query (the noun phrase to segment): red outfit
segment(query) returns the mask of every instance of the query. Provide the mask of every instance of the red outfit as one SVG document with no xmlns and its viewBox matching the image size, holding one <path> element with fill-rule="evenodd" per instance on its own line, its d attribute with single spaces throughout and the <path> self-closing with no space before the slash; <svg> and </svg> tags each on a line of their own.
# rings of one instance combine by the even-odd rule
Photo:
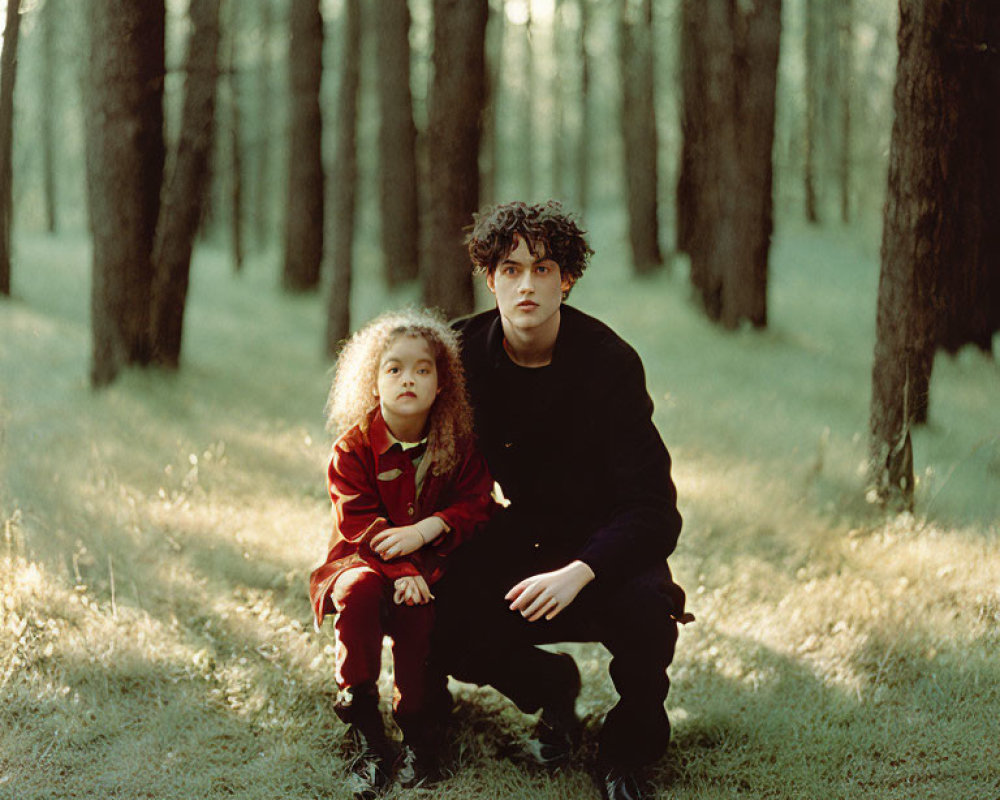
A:
<svg viewBox="0 0 1000 800">
<path fill-rule="evenodd" d="M 327 559 L 310 576 L 310 595 L 317 628 L 326 614 L 337 612 L 337 678 L 340 689 L 372 684 L 379 678 L 382 635 L 392 635 L 398 712 L 419 710 L 423 696 L 423 674 L 433 616 L 433 605 L 403 606 L 392 602 L 393 584 L 398 577 L 422 575 L 430 586 L 444 574 L 444 558 L 488 520 L 495 506 L 490 496 L 493 483 L 481 453 L 470 443 L 463 449 L 456 467 L 440 477 L 428 469 L 418 496 L 413 462 L 392 437 L 377 407 L 369 415 L 367 432 L 355 425 L 335 442 L 328 470 L 328 485 L 336 520 Z M 373 537 L 383 530 L 415 523 L 433 514 L 443 519 L 448 529 L 429 544 L 406 556 L 385 561 L 369 546 Z"/>
</svg>

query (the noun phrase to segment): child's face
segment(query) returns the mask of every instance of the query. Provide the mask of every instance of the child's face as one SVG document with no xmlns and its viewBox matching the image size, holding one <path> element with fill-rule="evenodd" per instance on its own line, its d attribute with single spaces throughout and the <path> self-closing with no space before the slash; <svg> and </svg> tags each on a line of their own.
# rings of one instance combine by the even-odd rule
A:
<svg viewBox="0 0 1000 800">
<path fill-rule="evenodd" d="M 395 337 L 389 344 L 382 356 L 379 366 L 377 389 L 383 416 L 391 428 L 394 420 L 413 424 L 418 422 L 422 425 L 429 413 L 438 393 L 438 378 L 434 354 L 428 342 L 421 336 L 413 334 L 403 334 Z"/>
</svg>

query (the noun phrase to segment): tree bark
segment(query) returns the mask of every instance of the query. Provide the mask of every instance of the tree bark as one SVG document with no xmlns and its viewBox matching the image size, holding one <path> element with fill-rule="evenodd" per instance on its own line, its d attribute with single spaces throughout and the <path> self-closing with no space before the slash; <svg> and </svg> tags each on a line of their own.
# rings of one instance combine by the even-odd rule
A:
<svg viewBox="0 0 1000 800">
<path fill-rule="evenodd" d="M 128 0 L 92 0 L 87 5 L 90 41 L 87 93 L 87 163 L 89 214 L 93 231 L 93 270 L 91 312 L 93 339 L 91 382 L 96 387 L 111 383 L 125 363 L 148 364 L 151 354 L 150 306 L 153 277 L 152 248 L 158 214 L 164 161 L 163 104 L 165 9 L 163 0 L 135 3 Z"/>
<path fill-rule="evenodd" d="M 429 118 L 430 178 L 430 214 L 428 258 L 424 266 L 423 297 L 425 305 L 441 308 L 449 317 L 469 313 L 475 305 L 470 263 L 463 241 L 463 229 L 471 223 L 479 198 L 478 152 L 485 79 L 484 44 L 488 8 L 486 0 L 434 0 L 434 77 L 431 89 Z"/>
<path fill-rule="evenodd" d="M 685 140 L 678 194 L 680 244 L 691 257 L 691 281 L 700 293 L 708 316 L 731 329 L 744 319 L 759 328 L 767 324 L 767 266 L 772 226 L 772 158 L 781 0 L 757 0 L 753 4 L 735 0 L 685 0 L 683 34 L 694 37 L 683 53 L 684 123 Z"/>
<path fill-rule="evenodd" d="M 54 135 L 54 109 L 59 107 L 56 91 L 55 71 L 57 63 L 57 57 L 55 41 L 56 19 L 59 9 L 56 0 L 46 0 L 41 10 L 42 61 L 41 66 L 41 97 L 46 100 L 42 103 L 41 136 L 44 205 L 47 232 L 55 233 L 58 227 L 56 173 L 56 157 Z"/>
<path fill-rule="evenodd" d="M 816 4 L 818 0 L 805 0 L 804 49 L 805 77 L 804 82 L 805 104 L 803 186 L 804 192 L 805 216 L 808 222 L 815 224 L 819 222 L 816 183 L 816 170 L 815 159 L 817 136 L 818 98 L 818 73 L 817 32 L 818 25 Z"/>
<path fill-rule="evenodd" d="M 854 0 L 842 0 L 839 10 L 840 63 L 841 67 L 839 93 L 841 131 L 839 161 L 840 214 L 842 223 L 847 224 L 850 220 L 852 145 L 852 88 L 854 81 L 854 37 L 853 28 Z"/>
<path fill-rule="evenodd" d="M 968 68 L 975 61 L 973 48 L 976 0 L 952 3 L 953 9 L 927 0 L 901 0 L 898 40 L 899 57 L 894 95 L 894 112 L 883 234 L 872 383 L 869 452 L 869 480 L 878 498 L 890 506 L 912 508 L 914 483 L 910 430 L 926 397 L 935 336 L 936 296 L 943 270 L 964 266 L 953 262 L 954 256 L 978 252 L 974 215 L 978 198 L 962 198 L 960 193 L 974 187 L 967 179 L 982 150 L 967 150 L 979 137 L 970 129 L 982 115 L 971 115 L 973 96 Z"/>
<path fill-rule="evenodd" d="M 322 137 L 322 124 L 319 99 L 322 74 L 323 25 L 319 0 L 292 0 L 289 6 L 290 41 L 289 45 L 290 115 L 288 186 L 285 223 L 285 246 L 282 285 L 288 291 L 307 291 L 316 289 L 319 284 L 323 251 L 324 199 L 324 179 L 321 153 Z"/>
<path fill-rule="evenodd" d="M 228 40 L 227 45 L 225 74 L 228 91 L 228 128 L 230 147 L 230 220 L 231 246 L 234 270 L 237 274 L 242 271 L 244 260 L 244 179 L 245 163 L 243 141 L 243 130 L 242 97 L 237 50 L 239 34 L 237 8 L 235 0 L 228 0 L 227 17 Z"/>
<path fill-rule="evenodd" d="M 483 139 L 482 144 L 483 158 L 481 195 L 486 202 L 497 203 L 499 198 L 501 135 L 502 131 L 500 109 L 502 92 L 506 14 L 504 0 L 493 0 L 489 5 L 489 16 L 487 26 L 486 57 L 486 101 L 483 113 Z"/>
<path fill-rule="evenodd" d="M 417 132 L 414 121 L 410 81 L 410 14 L 405 0 L 378 0 L 375 5 L 375 18 L 379 21 L 376 42 L 378 59 L 377 82 L 381 123 L 379 127 L 381 239 L 386 282 L 391 287 L 419 276 L 419 216 L 416 147 Z"/>
<path fill-rule="evenodd" d="M 555 0 L 552 28 L 552 46 L 555 59 L 557 65 L 551 90 L 553 99 L 555 117 L 551 136 L 552 162 L 552 184 L 554 196 L 561 201 L 566 201 L 566 166 L 565 162 L 566 148 L 566 122 L 565 118 L 566 94 L 563 66 L 567 61 L 563 44 L 565 26 L 563 0 Z"/>
<path fill-rule="evenodd" d="M 956 118 L 951 141 L 943 143 L 941 155 L 945 160 L 947 210 L 940 223 L 947 234 L 939 270 L 936 309 L 938 313 L 937 345 L 950 354 L 969 344 L 991 354 L 993 336 L 1000 328 L 1000 203 L 1000 113 L 996 108 L 1000 85 L 1000 4 L 990 3 L 974 5 L 967 0 L 957 4 L 944 32 L 941 66 L 944 81 L 951 91 L 949 115 Z"/>
<path fill-rule="evenodd" d="M 180 132 L 157 228 L 153 252 L 155 275 L 152 305 L 153 360 L 164 367 L 176 368 L 179 364 L 192 252 L 210 175 L 209 161 L 214 142 L 216 91 L 218 82 L 219 22 L 220 0 L 190 0 L 189 15 L 192 25 L 185 65 L 185 91 Z"/>
<path fill-rule="evenodd" d="M 522 111 L 522 127 L 523 137 L 519 161 L 522 167 L 522 190 L 531 201 L 536 200 L 535 193 L 538 188 L 538 183 L 536 151 L 537 147 L 535 122 L 537 105 L 536 98 L 536 71 L 534 54 L 533 33 L 534 23 L 530 1 L 527 5 L 527 18 L 524 29 L 523 47 L 524 45 L 523 75 L 525 96 Z"/>
<path fill-rule="evenodd" d="M 651 273 L 663 264 L 659 245 L 657 159 L 658 145 L 654 106 L 654 72 L 652 0 L 620 0 L 619 40 L 622 87 L 622 113 L 625 177 L 629 225 L 629 237 L 635 270 L 639 274 Z"/>
<path fill-rule="evenodd" d="M 0 295 L 10 296 L 11 290 L 11 241 L 13 218 L 13 205 L 12 182 L 14 92 L 16 75 L 20 20 L 20 0 L 8 0 L 2 50 L 0 54 Z"/>
<path fill-rule="evenodd" d="M 361 0 L 345 0 L 345 13 L 342 37 L 341 78 L 338 97 L 337 134 L 332 223 L 332 255 L 333 274 L 330 289 L 325 340 L 325 352 L 330 359 L 335 356 L 341 343 L 350 333 L 350 300 L 353 269 L 353 254 L 357 175 L 357 148 L 356 139 L 360 74 L 362 24 Z"/>
<path fill-rule="evenodd" d="M 254 208 L 253 212 L 255 240 L 259 249 L 271 242 L 272 226 L 272 186 L 273 174 L 271 168 L 273 117 L 272 88 L 273 61 L 272 57 L 273 23 L 272 0 L 259 0 L 260 27 L 262 43 L 258 54 L 256 79 L 259 116 L 255 123 L 255 167 Z"/>
<path fill-rule="evenodd" d="M 591 61 L 587 44 L 587 40 L 590 24 L 590 0 L 578 0 L 580 20 L 579 40 L 580 82 L 580 128 L 577 143 L 576 161 L 577 183 L 577 193 L 576 204 L 580 213 L 585 215 L 590 201 L 590 134 L 592 126 L 592 102 L 590 88 L 590 75 Z"/>
</svg>

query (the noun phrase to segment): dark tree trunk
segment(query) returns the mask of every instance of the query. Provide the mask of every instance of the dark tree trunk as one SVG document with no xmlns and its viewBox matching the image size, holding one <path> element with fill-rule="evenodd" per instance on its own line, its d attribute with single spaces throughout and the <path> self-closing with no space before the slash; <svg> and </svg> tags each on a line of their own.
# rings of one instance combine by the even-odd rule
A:
<svg viewBox="0 0 1000 800">
<path fill-rule="evenodd" d="M 841 221 L 846 224 L 850 221 L 851 170 L 852 156 L 852 88 L 854 81 L 853 9 L 854 0 L 842 0 L 839 11 L 840 64 L 841 68 L 839 92 L 841 131 L 839 167 L 839 180 Z"/>
<path fill-rule="evenodd" d="M 592 125 L 592 103 L 590 94 L 590 74 L 591 62 L 587 44 L 590 16 L 590 0 L 578 0 L 580 20 L 579 40 L 580 82 L 580 126 L 576 157 L 577 189 L 576 205 L 581 214 L 586 214 L 590 199 L 590 133 Z"/>
<path fill-rule="evenodd" d="M 243 141 L 242 93 L 236 48 L 239 35 L 237 8 L 234 0 L 228 0 L 227 21 L 228 37 L 225 74 L 228 91 L 228 123 L 230 162 L 230 220 L 231 244 L 234 272 L 241 273 L 244 261 L 244 177 L 245 165 Z"/>
<path fill-rule="evenodd" d="M 698 172 L 705 164 L 707 143 L 704 136 L 706 120 L 704 116 L 705 107 L 701 93 L 705 84 L 702 26 L 704 22 L 704 10 L 699 0 L 683 0 L 681 11 L 680 39 L 681 115 L 680 123 L 682 138 L 679 173 L 675 189 L 677 251 L 690 255 L 694 254 L 697 244 L 694 240 L 701 226 L 695 215 L 698 210 L 697 193 L 698 187 L 705 185 L 705 177 Z M 695 287 L 701 291 L 706 282 L 704 277 L 695 273 L 695 268 L 705 266 L 701 259 L 697 264 L 691 262 L 691 278 Z"/>
<path fill-rule="evenodd" d="M 179 365 L 192 250 L 209 182 L 209 161 L 214 142 L 216 91 L 218 80 L 219 22 L 220 0 L 191 0 L 189 15 L 192 25 L 185 66 L 186 75 L 181 127 L 155 238 L 153 253 L 155 275 L 152 305 L 153 359 L 162 366 L 175 368 Z"/>
<path fill-rule="evenodd" d="M 386 283 L 391 287 L 405 281 L 417 279 L 419 270 L 419 224 L 416 143 L 417 134 L 414 121 L 410 83 L 410 14 L 405 0 L 376 0 L 374 17 L 378 22 L 376 41 L 378 59 L 377 80 L 381 121 L 379 131 L 381 238 Z"/>
<path fill-rule="evenodd" d="M 983 157 L 997 142 L 984 139 L 984 110 L 996 99 L 985 94 L 982 77 L 991 60 L 984 49 L 987 13 L 986 4 L 965 0 L 947 6 L 926 0 L 901 0 L 898 41 L 899 55 L 894 101 L 895 118 L 890 149 L 889 182 L 884 221 L 873 370 L 869 452 L 869 478 L 879 500 L 892 506 L 913 507 L 913 472 L 909 428 L 926 414 L 927 394 L 937 327 L 943 305 L 955 298 L 951 275 L 965 275 L 978 264 L 984 227 L 995 227 L 995 221 L 980 217 Z"/>
<path fill-rule="evenodd" d="M 566 147 L 566 127 L 565 116 L 566 94 L 563 65 L 568 63 L 563 44 L 565 24 L 562 5 L 564 0 L 555 0 L 552 33 L 552 44 L 556 61 L 559 66 L 556 70 L 552 89 L 555 117 L 551 135 L 552 151 L 552 184 L 554 196 L 560 200 L 566 200 L 566 167 L 565 163 Z"/>
<path fill-rule="evenodd" d="M 93 333 L 91 383 L 98 387 L 113 382 L 123 364 L 148 364 L 151 355 L 150 310 L 153 278 L 152 249 L 158 215 L 164 162 L 163 108 L 165 0 L 146 0 L 142 4 L 122 0 L 92 0 L 87 4 L 90 32 L 90 50 L 87 89 L 87 164 L 89 211 L 93 234 L 93 267 L 91 320 Z"/>
<path fill-rule="evenodd" d="M 485 201 L 491 203 L 498 203 L 501 141 L 500 107 L 502 90 L 505 30 L 506 26 L 506 16 L 504 0 L 493 0 L 489 5 L 489 17 L 487 27 L 486 56 L 486 90 L 487 98 L 483 113 L 482 169 L 482 196 Z"/>
<path fill-rule="evenodd" d="M 290 99 L 288 183 L 285 224 L 285 247 L 282 286 L 289 291 L 313 291 L 319 285 L 323 248 L 324 201 L 324 179 L 321 153 L 322 125 L 319 100 L 322 71 L 323 27 L 319 0 L 292 0 L 289 6 L 290 41 L 289 46 Z"/>
<path fill-rule="evenodd" d="M 330 289 L 324 351 L 331 358 L 336 355 L 340 342 L 350 334 L 350 301 L 353 266 L 353 254 L 357 175 L 357 145 L 356 140 L 360 75 L 362 23 L 361 0 L 346 0 L 341 53 L 341 79 L 337 103 L 337 133 L 332 217 L 332 255 L 333 274 Z"/>
<path fill-rule="evenodd" d="M 629 238 L 636 272 L 642 274 L 650 272 L 662 265 L 662 256 L 658 242 L 657 135 L 654 107 L 654 69 L 652 0 L 620 0 L 620 18 L 619 39 L 623 105 L 622 113 L 625 177 L 629 224 Z"/>
<path fill-rule="evenodd" d="M 257 70 L 256 79 L 259 116 L 254 125 L 256 146 L 254 147 L 255 165 L 254 209 L 253 214 L 255 239 L 259 249 L 271 242 L 272 226 L 272 188 L 273 174 L 271 169 L 272 147 L 272 125 L 273 107 L 272 98 L 273 62 L 271 54 L 273 45 L 273 19 L 272 0 L 259 0 L 260 26 L 262 43 L 257 58 Z"/>
<path fill-rule="evenodd" d="M 41 10 L 42 61 L 41 66 L 41 96 L 44 100 L 41 111 L 41 148 L 43 176 L 43 189 L 46 225 L 46 230 L 50 233 L 56 232 L 58 225 L 54 130 L 54 109 L 59 107 L 56 91 L 55 71 L 58 57 L 55 48 L 55 35 L 56 17 L 59 11 L 56 0 L 47 0 Z"/>
<path fill-rule="evenodd" d="M 463 229 L 470 224 L 479 200 L 478 152 L 485 79 L 484 44 L 488 8 L 486 0 L 434 0 L 434 77 L 431 89 L 429 118 L 430 178 L 430 215 L 428 256 L 423 277 L 423 298 L 426 305 L 440 308 L 451 317 L 473 310 L 474 298 L 470 261 L 463 242 Z"/>
<path fill-rule="evenodd" d="M 536 160 L 536 131 L 535 122 L 537 105 L 535 88 L 536 78 L 533 38 L 533 22 L 530 1 L 527 5 L 527 19 L 525 24 L 523 43 L 524 48 L 523 75 L 525 94 L 522 110 L 523 139 L 519 161 L 523 168 L 522 189 L 526 197 L 532 201 L 536 200 L 535 193 L 538 188 L 538 180 Z"/>
<path fill-rule="evenodd" d="M 684 48 L 684 92 L 684 135 L 694 134 L 692 143 L 684 142 L 681 179 L 678 194 L 680 243 L 691 258 L 691 281 L 701 294 L 707 314 L 730 329 L 745 319 L 758 328 L 767 325 L 767 266 L 772 226 L 772 158 L 781 0 L 759 0 L 751 5 L 733 0 L 685 0 L 683 33 L 696 38 Z"/>
<path fill-rule="evenodd" d="M 811 223 L 819 223 L 817 203 L 815 154 L 816 154 L 818 105 L 818 23 L 817 0 L 805 0 L 804 47 L 805 77 L 804 83 L 805 95 L 805 116 L 803 149 L 804 155 L 803 175 L 805 212 L 806 219 Z"/>
<path fill-rule="evenodd" d="M 973 4 L 967 0 L 959 5 L 944 32 L 947 37 L 941 63 L 944 79 L 953 91 L 950 101 L 951 115 L 958 119 L 952 132 L 954 139 L 942 146 L 946 166 L 946 211 L 941 224 L 949 236 L 940 263 L 936 307 L 939 312 L 937 345 L 952 354 L 967 344 L 991 353 L 993 336 L 1000 328 L 1000 143 L 1000 113 L 997 109 L 1000 87 L 1000 7 L 997 3 Z"/>
<path fill-rule="evenodd" d="M 20 0 L 9 0 L 7 9 L 2 50 L 0 54 L 0 295 L 11 295 L 11 240 L 13 216 L 12 179 L 14 91 L 16 74 L 20 19 Z"/>
</svg>

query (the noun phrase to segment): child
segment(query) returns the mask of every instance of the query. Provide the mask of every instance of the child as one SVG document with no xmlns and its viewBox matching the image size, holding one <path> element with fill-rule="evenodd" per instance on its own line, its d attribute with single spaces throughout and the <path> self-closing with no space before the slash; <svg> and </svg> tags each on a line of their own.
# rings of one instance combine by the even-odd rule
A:
<svg viewBox="0 0 1000 800">
<path fill-rule="evenodd" d="M 378 708 L 378 690 L 383 634 L 393 638 L 394 716 L 405 737 L 399 780 L 406 783 L 434 770 L 434 744 L 430 735 L 433 713 L 440 705 L 431 698 L 425 671 L 434 612 L 432 586 L 443 573 L 445 557 L 487 520 L 493 508 L 492 481 L 484 460 L 472 442 L 472 415 L 467 399 L 457 336 L 444 322 L 427 312 L 407 310 L 382 314 L 353 336 L 341 351 L 328 402 L 328 426 L 339 431 L 328 470 L 328 485 L 336 518 L 327 560 L 311 574 L 310 593 L 317 629 L 326 614 L 336 612 L 336 678 L 339 690 L 334 710 L 352 729 L 361 747 L 360 770 L 369 791 L 381 792 L 389 783 L 390 750 Z"/>
</svg>

